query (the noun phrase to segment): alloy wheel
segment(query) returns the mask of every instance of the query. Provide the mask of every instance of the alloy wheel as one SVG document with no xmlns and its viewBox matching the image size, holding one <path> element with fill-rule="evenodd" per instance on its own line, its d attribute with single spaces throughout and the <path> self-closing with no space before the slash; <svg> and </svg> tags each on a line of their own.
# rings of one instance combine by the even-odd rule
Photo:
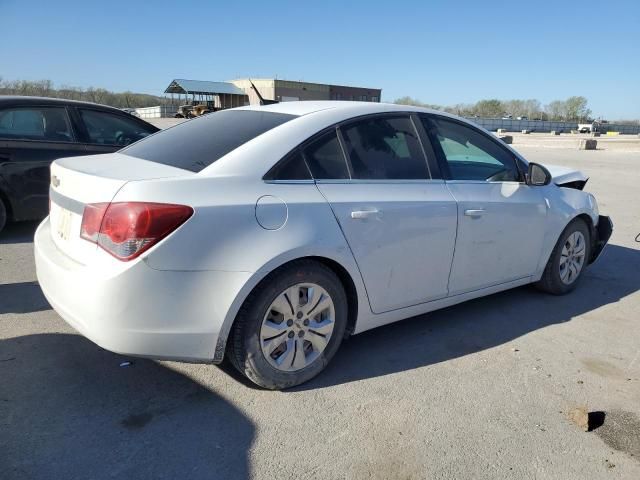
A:
<svg viewBox="0 0 640 480">
<path fill-rule="evenodd" d="M 561 281 L 567 285 L 572 284 L 578 277 L 584 265 L 586 249 L 586 244 L 584 235 L 579 231 L 575 231 L 566 240 L 561 253 L 559 269 Z"/>
<path fill-rule="evenodd" d="M 279 370 L 290 372 L 305 368 L 319 358 L 327 346 L 333 332 L 335 321 L 335 308 L 332 298 L 325 289 L 315 283 L 301 283 L 292 286 L 280 293 L 273 301 L 265 313 L 259 333 L 262 352 L 269 364 Z"/>
</svg>

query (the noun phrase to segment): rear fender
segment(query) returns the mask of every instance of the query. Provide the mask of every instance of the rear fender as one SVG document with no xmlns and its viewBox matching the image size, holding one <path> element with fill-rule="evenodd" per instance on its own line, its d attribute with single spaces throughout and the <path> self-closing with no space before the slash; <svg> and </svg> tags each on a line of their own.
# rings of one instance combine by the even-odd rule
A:
<svg viewBox="0 0 640 480">
<path fill-rule="evenodd" d="M 219 363 L 223 360 L 228 337 L 236 317 L 242 305 L 256 286 L 272 272 L 278 268 L 294 260 L 311 257 L 319 257 L 331 260 L 342 266 L 350 276 L 356 288 L 358 307 L 358 316 L 371 314 L 367 296 L 363 281 L 352 254 L 346 244 L 336 249 L 320 251 L 316 248 L 302 247 L 283 253 L 266 264 L 252 275 L 240 290 L 236 296 L 228 311 L 221 328 L 218 337 L 213 360 L 214 363 Z M 367 310 L 362 313 L 362 309 Z"/>
</svg>

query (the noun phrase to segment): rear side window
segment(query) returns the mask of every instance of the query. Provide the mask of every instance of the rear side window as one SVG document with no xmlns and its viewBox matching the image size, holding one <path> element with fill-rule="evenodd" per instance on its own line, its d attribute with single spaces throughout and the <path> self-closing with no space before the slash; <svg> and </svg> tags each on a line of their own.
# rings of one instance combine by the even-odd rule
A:
<svg viewBox="0 0 640 480">
<path fill-rule="evenodd" d="M 67 113 L 65 108 L 57 107 L 38 107 L 34 108 L 17 108 L 0 111 L 0 138 L 49 141 L 72 142 L 73 138 Z"/>
<path fill-rule="evenodd" d="M 337 137 L 336 131 L 332 130 L 311 143 L 304 150 L 304 155 L 312 174 L 315 179 L 349 179 L 350 177 L 345 158 Z"/>
<path fill-rule="evenodd" d="M 185 122 L 156 134 L 120 151 L 127 155 L 195 172 L 199 172 L 233 150 L 260 135 L 295 118 L 295 115 L 253 110 L 224 110 Z"/>
<path fill-rule="evenodd" d="M 341 128 L 353 171 L 353 178 L 360 179 L 427 179 L 429 176 L 425 157 L 420 146 L 416 131 L 409 117 L 401 117 L 393 118 L 379 117 L 363 120 Z"/>
<path fill-rule="evenodd" d="M 295 152 L 278 164 L 265 176 L 265 180 L 307 180 L 311 179 L 311 175 L 300 152 Z"/>
<path fill-rule="evenodd" d="M 80 114 L 88 132 L 90 144 L 125 146 L 135 142 L 155 132 L 156 130 L 123 115 L 117 115 L 102 111 L 80 109 Z"/>
</svg>

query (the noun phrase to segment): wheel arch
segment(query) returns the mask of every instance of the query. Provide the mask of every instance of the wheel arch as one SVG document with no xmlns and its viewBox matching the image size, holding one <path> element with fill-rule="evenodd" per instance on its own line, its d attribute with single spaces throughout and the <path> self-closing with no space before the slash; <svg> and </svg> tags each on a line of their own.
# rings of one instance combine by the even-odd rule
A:
<svg viewBox="0 0 640 480">
<path fill-rule="evenodd" d="M 228 311 L 218 335 L 214 353 L 213 363 L 220 363 L 224 358 L 228 338 L 240 309 L 250 295 L 260 283 L 263 280 L 276 270 L 298 260 L 313 260 L 331 269 L 339 278 L 347 295 L 348 315 L 345 337 L 351 335 L 355 329 L 359 313 L 363 307 L 368 302 L 361 277 L 354 261 L 352 265 L 343 258 L 337 258 L 328 254 L 301 254 L 294 256 L 288 255 L 284 258 L 272 261 L 253 275 L 239 292 Z"/>
</svg>

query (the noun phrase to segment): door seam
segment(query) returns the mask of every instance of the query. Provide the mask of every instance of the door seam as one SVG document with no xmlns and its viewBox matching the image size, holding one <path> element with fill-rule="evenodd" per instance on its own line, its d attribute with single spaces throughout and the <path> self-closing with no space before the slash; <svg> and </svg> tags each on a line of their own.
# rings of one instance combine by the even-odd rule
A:
<svg viewBox="0 0 640 480">
<path fill-rule="evenodd" d="M 457 241 L 459 229 L 460 217 L 459 211 L 460 207 L 460 203 L 453 193 L 449 187 L 448 183 L 445 179 L 444 183 L 448 192 L 450 193 L 456 204 L 456 230 L 454 238 L 454 249 L 447 282 L 447 297 L 450 297 L 450 282 L 454 264 L 455 262 L 457 251 Z"/>
<path fill-rule="evenodd" d="M 375 315 L 375 312 L 373 311 L 366 284 L 358 262 L 341 224 L 337 216 L 333 207 L 324 194 L 318 186 L 314 180 L 314 185 L 325 201 L 329 207 L 340 230 L 353 259 L 361 279 L 367 301 L 369 304 L 370 312 Z M 356 321 L 357 324 L 357 318 Z"/>
</svg>

